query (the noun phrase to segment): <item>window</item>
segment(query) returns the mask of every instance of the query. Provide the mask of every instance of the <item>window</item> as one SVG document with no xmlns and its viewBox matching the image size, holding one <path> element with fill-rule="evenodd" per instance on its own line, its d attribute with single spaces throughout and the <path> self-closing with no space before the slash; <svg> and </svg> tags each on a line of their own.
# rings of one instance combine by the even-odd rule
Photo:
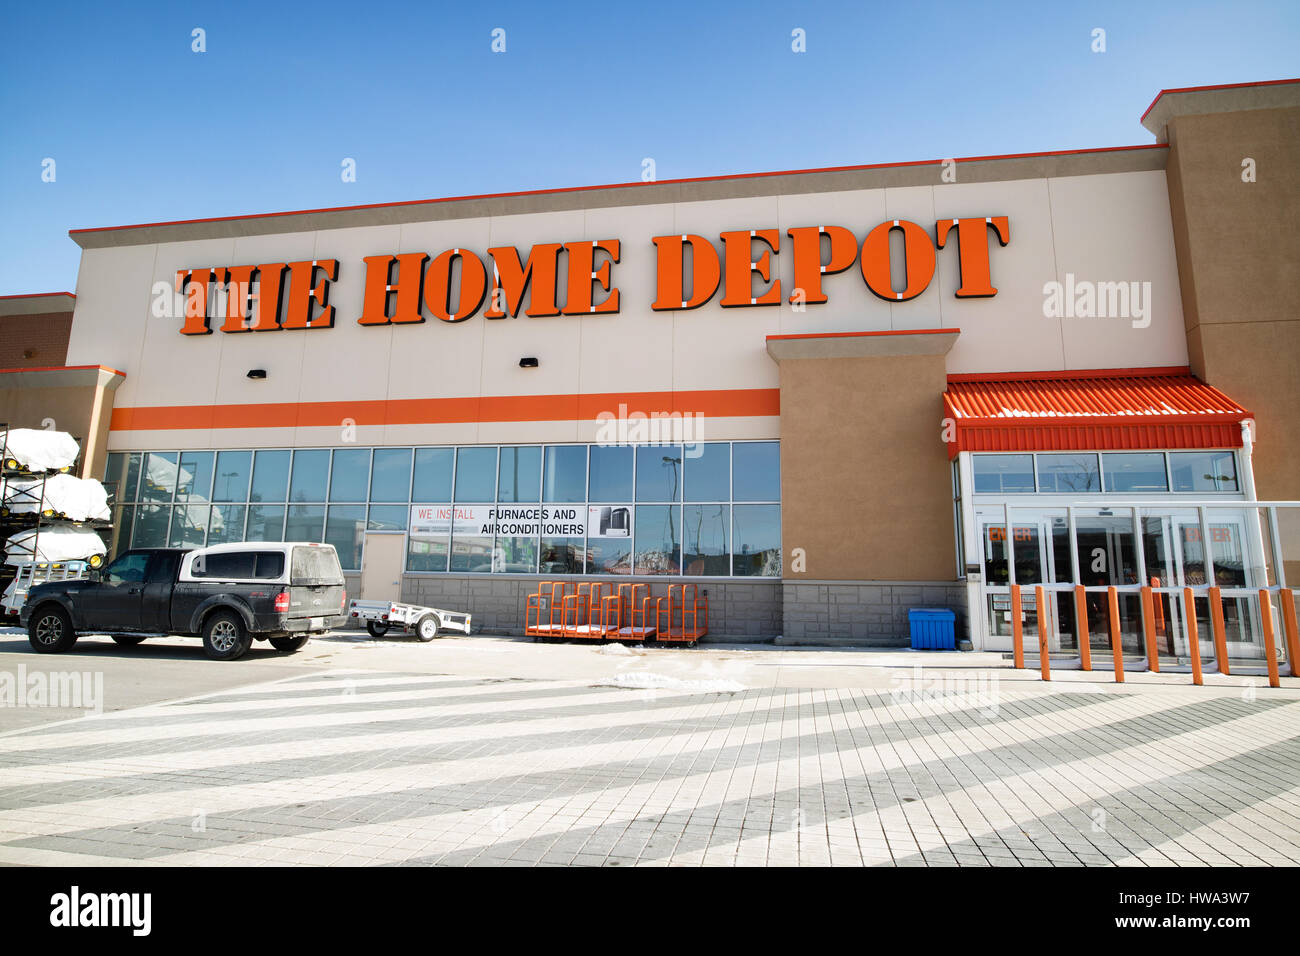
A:
<svg viewBox="0 0 1300 956">
<path fill-rule="evenodd" d="M 366 530 L 373 531 L 396 532 L 406 530 L 409 508 L 405 505 L 371 505 Z"/>
<path fill-rule="evenodd" d="M 324 505 L 291 505 L 288 510 L 284 539 L 290 541 L 298 541 L 319 542 L 323 539 Z"/>
<path fill-rule="evenodd" d="M 681 501 L 683 454 L 681 445 L 651 445 L 636 447 L 636 501 L 641 502 L 664 502 Z"/>
<path fill-rule="evenodd" d="M 171 506 L 151 504 L 143 504 L 137 507 L 131 541 L 131 546 L 137 548 L 166 547 L 169 537 L 169 530 L 172 514 Z"/>
<path fill-rule="evenodd" d="M 735 442 L 733 446 L 732 461 L 733 499 L 737 501 L 780 501 L 780 471 L 779 442 Z"/>
<path fill-rule="evenodd" d="M 281 505 L 254 505 L 249 508 L 246 537 L 247 541 L 284 541 L 285 507 Z"/>
<path fill-rule="evenodd" d="M 638 505 L 635 516 L 635 553 L 634 570 L 636 574 L 679 574 L 681 570 L 680 558 L 679 507 L 663 505 Z"/>
<path fill-rule="evenodd" d="M 185 452 L 180 455 L 177 486 L 175 500 L 179 502 L 188 501 L 207 502 L 210 498 L 213 481 L 213 452 Z"/>
<path fill-rule="evenodd" d="M 502 447 L 500 454 L 497 500 L 501 502 L 536 502 L 540 500 L 541 484 L 541 465 L 542 451 L 539 446 L 525 447 Z"/>
<path fill-rule="evenodd" d="M 410 448 L 377 448 L 374 452 L 369 500 L 373 502 L 405 502 L 409 500 L 411 484 L 412 452 Z"/>
<path fill-rule="evenodd" d="M 608 446 L 592 445 L 590 449 L 590 461 L 588 501 L 622 503 L 630 502 L 632 498 L 632 480 L 633 448 L 629 446 Z"/>
<path fill-rule="evenodd" d="M 1035 492 L 1033 456 L 1028 454 L 983 454 L 972 457 L 975 493 L 1031 493 Z"/>
<path fill-rule="evenodd" d="M 456 502 L 491 502 L 495 500 L 495 483 L 497 467 L 497 447 L 470 446 L 458 448 L 456 459 L 456 479 L 454 493 Z"/>
<path fill-rule="evenodd" d="M 162 453 L 152 452 L 145 456 L 144 469 L 140 484 L 139 493 L 141 501 L 171 502 L 174 494 L 177 476 L 177 464 L 178 456 L 174 453 Z"/>
<path fill-rule="evenodd" d="M 330 454 L 327 449 L 294 451 L 290 487 L 290 501 L 299 502 L 320 502 L 325 500 Z"/>
<path fill-rule="evenodd" d="M 245 505 L 214 505 L 212 509 L 207 540 L 208 545 L 240 542 L 244 540 L 244 528 L 247 509 Z"/>
<path fill-rule="evenodd" d="M 731 451 L 728 443 L 698 443 L 685 446 L 684 463 L 685 500 L 693 502 L 721 502 L 730 500 L 731 474 Z"/>
<path fill-rule="evenodd" d="M 176 506 L 172 511 L 171 530 L 168 541 L 168 546 L 173 548 L 202 547 L 206 542 L 210 506 L 205 504 Z"/>
<path fill-rule="evenodd" d="M 723 504 L 688 504 L 683 507 L 683 538 L 682 571 L 688 575 L 729 575 L 730 550 L 728 545 L 730 524 L 730 506 Z"/>
<path fill-rule="evenodd" d="M 318 547 L 296 547 L 292 549 L 291 564 L 291 584 L 303 586 L 321 586 L 342 585 L 344 581 L 334 554 L 329 549 Z"/>
<path fill-rule="evenodd" d="M 229 580 L 267 580 L 281 577 L 284 569 L 284 556 L 282 552 L 231 551 L 197 555 L 193 560 L 191 572 L 195 578 L 213 578 Z"/>
<path fill-rule="evenodd" d="M 1235 492 L 1239 490 L 1235 464 L 1235 454 L 1230 451 L 1210 451 L 1170 453 L 1170 467 L 1174 492 Z"/>
<path fill-rule="evenodd" d="M 587 447 L 583 445 L 550 446 L 545 449 L 543 491 L 543 501 L 567 503 L 586 501 L 587 457 Z"/>
<path fill-rule="evenodd" d="M 139 583 L 144 581 L 149 558 L 148 553 L 132 552 L 127 552 L 111 563 L 104 571 L 103 580 L 107 583 L 115 585 L 126 583 Z"/>
<path fill-rule="evenodd" d="M 1100 475 L 1096 453 L 1069 453 L 1065 454 L 1041 454 L 1036 457 L 1038 476 L 1038 491 L 1045 493 L 1064 493 L 1097 492 L 1101 490 Z"/>
<path fill-rule="evenodd" d="M 222 451 L 217 455 L 215 481 L 212 500 L 222 502 L 247 502 L 252 466 L 252 453 L 248 451 Z"/>
<path fill-rule="evenodd" d="M 1168 490 L 1164 453 L 1134 453 L 1102 454 L 1105 477 L 1105 491 L 1110 492 L 1162 492 Z"/>
<path fill-rule="evenodd" d="M 366 507 L 362 505 L 332 505 L 328 508 L 324 542 L 333 545 L 338 554 L 340 563 L 345 570 L 360 571 L 364 529 L 366 522 Z"/>
<path fill-rule="evenodd" d="M 425 503 L 451 502 L 452 480 L 452 470 L 454 450 L 450 448 L 420 448 L 415 451 L 414 477 L 411 498 L 412 502 Z"/>
<path fill-rule="evenodd" d="M 330 475 L 330 501 L 366 501 L 368 497 L 370 460 L 371 454 L 370 449 L 335 449 L 332 454 L 332 465 Z"/>
<path fill-rule="evenodd" d="M 260 502 L 285 502 L 287 495 L 289 476 L 290 451 L 257 451 L 255 457 L 250 500 Z"/>
<path fill-rule="evenodd" d="M 780 576 L 782 568 L 780 509 L 778 505 L 746 505 L 736 504 L 734 508 L 733 531 L 735 540 L 733 554 L 733 574 L 747 576 Z"/>
</svg>

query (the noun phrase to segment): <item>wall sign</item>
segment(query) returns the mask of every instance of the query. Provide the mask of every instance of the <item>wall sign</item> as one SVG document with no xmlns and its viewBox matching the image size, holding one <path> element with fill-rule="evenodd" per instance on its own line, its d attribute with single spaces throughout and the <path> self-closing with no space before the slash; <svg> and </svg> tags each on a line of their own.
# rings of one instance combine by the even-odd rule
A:
<svg viewBox="0 0 1300 956">
<path fill-rule="evenodd" d="M 656 297 L 649 307 L 656 312 L 699 309 L 722 291 L 721 307 L 773 306 L 783 301 L 803 305 L 827 303 L 822 277 L 845 272 L 856 263 L 867 291 L 892 303 L 914 299 L 930 287 L 939 251 L 955 245 L 961 274 L 956 298 L 996 296 L 991 274 L 990 236 L 1006 247 L 1011 237 L 1008 216 L 939 219 L 932 233 L 914 221 L 890 220 L 871 228 L 860 244 L 854 231 L 841 226 L 793 227 L 782 234 L 773 228 L 720 233 L 721 250 L 710 239 L 693 234 L 652 237 L 656 260 Z M 490 247 L 484 256 L 465 248 L 452 248 L 433 256 L 424 252 L 367 256 L 362 259 L 364 288 L 362 314 L 354 320 L 362 326 L 418 324 L 430 316 L 447 323 L 463 322 L 480 312 L 488 320 L 519 316 L 539 317 L 618 313 L 622 300 L 613 275 L 623 250 L 619 239 L 534 244 L 523 256 L 514 246 Z M 340 262 L 331 259 L 232 266 L 205 266 L 176 272 L 175 292 L 183 297 L 184 335 L 333 328 L 336 316 L 329 299 L 331 284 L 340 281 Z M 775 274 L 773 258 L 785 251 L 791 262 L 793 279 L 788 290 Z M 898 262 L 891 242 L 896 232 L 903 241 Z M 902 288 L 894 287 L 895 273 L 903 275 Z"/>
</svg>

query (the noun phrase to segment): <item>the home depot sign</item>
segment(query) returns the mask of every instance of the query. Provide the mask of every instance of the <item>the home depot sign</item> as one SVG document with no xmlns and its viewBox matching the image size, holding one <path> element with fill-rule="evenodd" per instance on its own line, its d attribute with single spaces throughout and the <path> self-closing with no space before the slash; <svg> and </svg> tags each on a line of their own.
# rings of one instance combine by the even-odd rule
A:
<svg viewBox="0 0 1300 956">
<path fill-rule="evenodd" d="M 938 220 L 932 232 L 908 220 L 888 220 L 870 230 L 860 244 L 853 230 L 836 225 L 788 228 L 784 240 L 777 229 L 721 232 L 721 248 L 698 234 L 653 237 L 656 254 L 656 311 L 689 310 L 705 305 L 721 290 L 722 307 L 770 306 L 787 299 L 796 304 L 825 304 L 822 276 L 845 272 L 856 263 L 868 290 L 888 301 L 905 301 L 923 294 L 934 276 L 937 250 L 956 245 L 960 272 L 959 298 L 994 296 L 989 249 L 993 237 L 1004 247 L 1011 237 L 1007 216 Z M 490 247 L 485 256 L 457 247 L 433 256 L 423 252 L 364 257 L 365 283 L 362 315 L 355 320 L 362 326 L 421 323 L 429 315 L 446 322 L 462 322 L 482 310 L 483 318 L 529 317 L 617 313 L 621 303 L 612 268 L 620 262 L 622 244 L 618 239 L 534 244 L 525 256 L 514 246 Z M 328 303 L 331 285 L 340 279 L 337 259 L 233 266 L 208 266 L 177 272 L 175 289 L 184 298 L 184 335 L 333 327 L 336 309 Z M 773 258 L 785 250 L 791 259 L 793 279 L 788 295 L 774 274 Z M 901 262 L 896 262 L 890 239 L 895 231 L 901 235 Z M 566 278 L 563 301 L 559 301 L 561 274 Z M 902 288 L 896 288 L 893 275 L 902 275 Z"/>
</svg>

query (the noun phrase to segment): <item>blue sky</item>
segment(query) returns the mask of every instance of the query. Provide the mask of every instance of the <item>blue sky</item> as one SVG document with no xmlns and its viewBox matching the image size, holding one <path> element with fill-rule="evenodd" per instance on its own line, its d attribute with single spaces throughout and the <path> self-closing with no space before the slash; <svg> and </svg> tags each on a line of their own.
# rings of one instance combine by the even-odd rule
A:
<svg viewBox="0 0 1300 956">
<path fill-rule="evenodd" d="M 1159 89 L 1283 78 L 1297 74 L 1300 3 L 1196 3 L 752 2 L 416 3 L 320 1 L 304 5 L 147 3 L 8 4 L 0 17 L 6 52 L 0 64 L 0 295 L 74 289 L 80 250 L 66 235 L 73 228 L 637 180 L 645 157 L 654 158 L 658 179 L 1152 142 L 1138 118 Z M 356 159 L 356 182 L 341 181 L 342 159 Z M 191 51 L 193 28 L 206 30 L 206 53 Z M 1092 30 L 1106 30 L 1106 53 L 1092 53 Z M 790 50 L 795 27 L 806 31 L 806 53 Z M 493 29 L 505 29 L 506 52 L 491 52 Z M 55 182 L 42 182 L 44 159 L 55 159 Z"/>
</svg>

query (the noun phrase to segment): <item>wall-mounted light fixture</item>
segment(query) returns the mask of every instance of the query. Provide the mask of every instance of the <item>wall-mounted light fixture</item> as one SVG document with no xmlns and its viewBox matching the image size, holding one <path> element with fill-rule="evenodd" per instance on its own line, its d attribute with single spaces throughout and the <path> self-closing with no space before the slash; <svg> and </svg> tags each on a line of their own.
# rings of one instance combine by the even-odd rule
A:
<svg viewBox="0 0 1300 956">
<path fill-rule="evenodd" d="M 247 372 L 247 377 L 250 379 L 266 379 L 267 373 L 265 369 L 252 369 Z"/>
<path fill-rule="evenodd" d="M 519 361 L 519 367 L 524 368 L 535 368 L 539 367 L 539 360 L 535 357 L 522 357 Z"/>
</svg>

